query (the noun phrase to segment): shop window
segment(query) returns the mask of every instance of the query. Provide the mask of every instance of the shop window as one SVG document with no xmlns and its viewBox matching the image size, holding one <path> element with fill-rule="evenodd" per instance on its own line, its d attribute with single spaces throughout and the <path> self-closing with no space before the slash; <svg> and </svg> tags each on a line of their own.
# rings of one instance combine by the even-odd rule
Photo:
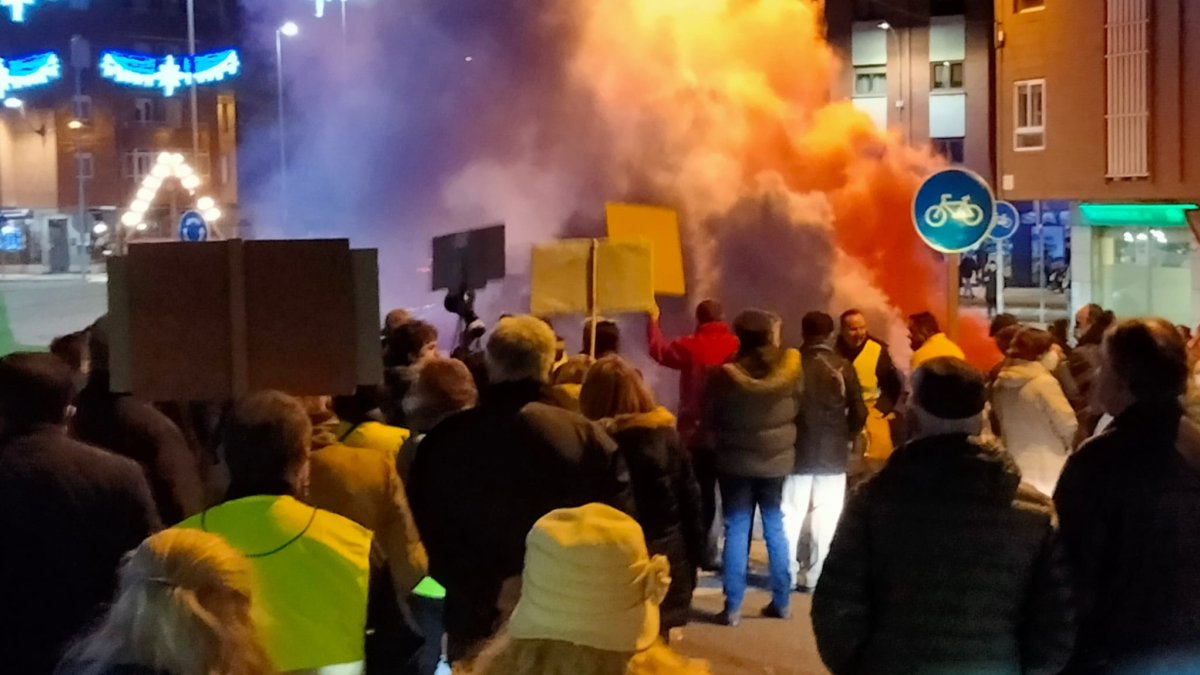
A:
<svg viewBox="0 0 1200 675">
<path fill-rule="evenodd" d="M 964 85 L 964 63 L 960 61 L 944 61 L 931 64 L 931 90 L 953 90 L 962 89 Z"/>
<path fill-rule="evenodd" d="M 963 163 L 964 159 L 964 138 L 932 138 L 931 143 L 934 151 L 952 163 Z"/>
<path fill-rule="evenodd" d="M 875 96 L 883 97 L 887 95 L 887 83 L 886 66 L 855 66 L 855 81 L 854 96 L 858 97 Z"/>
<path fill-rule="evenodd" d="M 1015 112 L 1014 149 L 1018 151 L 1044 150 L 1046 144 L 1045 121 L 1045 80 L 1028 80 L 1015 82 Z"/>
</svg>

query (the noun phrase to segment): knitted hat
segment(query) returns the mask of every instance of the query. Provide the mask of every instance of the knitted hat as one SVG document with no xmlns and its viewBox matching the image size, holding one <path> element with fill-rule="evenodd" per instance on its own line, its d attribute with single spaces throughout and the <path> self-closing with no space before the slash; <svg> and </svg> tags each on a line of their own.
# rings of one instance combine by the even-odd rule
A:
<svg viewBox="0 0 1200 675">
<path fill-rule="evenodd" d="M 669 563 L 663 555 L 649 557 L 641 527 L 632 518 L 607 505 L 590 504 L 577 508 L 556 510 L 539 519 L 527 537 L 522 593 L 509 625 L 510 637 L 522 640 L 555 640 L 612 652 L 636 652 L 649 648 L 657 641 L 660 628 L 659 607 L 670 584 Z"/>
<path fill-rule="evenodd" d="M 921 366 L 914 376 L 914 396 L 919 407 L 935 417 L 950 420 L 958 420 L 970 418 L 983 412 L 987 398 L 986 381 L 982 373 L 964 361 L 953 357 L 940 357 L 931 360 Z"/>
</svg>

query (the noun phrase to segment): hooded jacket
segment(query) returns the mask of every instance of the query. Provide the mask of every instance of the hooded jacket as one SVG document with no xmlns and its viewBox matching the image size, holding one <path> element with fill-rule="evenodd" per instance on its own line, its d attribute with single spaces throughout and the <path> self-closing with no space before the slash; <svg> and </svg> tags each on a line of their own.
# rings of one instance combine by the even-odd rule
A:
<svg viewBox="0 0 1200 675">
<path fill-rule="evenodd" d="M 999 433 L 1004 445 L 1020 468 L 1023 479 L 1047 495 L 1052 494 L 1072 446 L 1078 425 L 1075 412 L 1052 373 L 1039 362 L 1010 359 L 1001 369 L 992 388 L 991 404 L 1000 425 Z"/>
<path fill-rule="evenodd" d="M 1068 556 L 1072 564 L 1081 618 L 1080 639 L 1073 665 L 1081 671 L 1126 672 L 1196 672 L 1200 659 L 1200 521 L 1200 427 L 1184 417 L 1178 403 L 1166 401 L 1138 403 L 1116 418 L 1103 433 L 1084 444 L 1067 463 L 1055 494 Z"/>
<path fill-rule="evenodd" d="M 797 436 L 796 422 L 803 386 L 800 352 L 794 349 L 765 348 L 760 354 L 740 355 L 733 361 L 713 370 L 706 385 L 703 418 L 710 427 L 715 439 L 717 469 L 720 474 L 756 478 L 777 478 L 789 475 L 794 470 L 795 447 Z M 766 363 L 766 369 L 759 371 L 759 363 Z"/>
<path fill-rule="evenodd" d="M 867 417 L 867 409 L 854 365 L 826 344 L 805 345 L 802 350 L 803 390 L 797 424 L 798 437 L 794 474 L 841 474 L 846 472 L 850 455 L 850 443 L 863 430 Z"/>
<path fill-rule="evenodd" d="M 1075 632 L 1069 590 L 1053 509 L 1049 499 L 1020 484 L 1020 473 L 1008 454 L 960 435 L 921 439 L 898 449 L 879 474 L 853 493 L 843 514 L 813 600 L 812 619 L 821 657 L 833 673 L 1057 673 L 1068 661 Z"/>
<path fill-rule="evenodd" d="M 696 583 L 696 571 L 703 557 L 707 535 L 702 524 L 699 488 L 693 473 L 689 456 L 683 448 L 675 424 L 675 418 L 664 407 L 648 413 L 625 415 L 601 421 L 602 425 L 618 445 L 628 465 L 637 513 L 637 519 L 643 530 L 650 553 L 665 555 L 671 564 L 671 585 L 660 608 L 662 626 L 666 629 L 687 625 L 690 613 L 692 596 Z"/>
<path fill-rule="evenodd" d="M 668 342 L 664 339 L 658 319 L 651 319 L 647 325 L 649 355 L 662 366 L 680 371 L 679 388 L 679 430 L 686 443 L 692 444 L 699 427 L 703 396 L 703 387 L 707 371 L 728 361 L 738 350 L 739 342 L 726 323 L 718 321 L 704 323 L 697 327 L 694 334 Z"/>
</svg>

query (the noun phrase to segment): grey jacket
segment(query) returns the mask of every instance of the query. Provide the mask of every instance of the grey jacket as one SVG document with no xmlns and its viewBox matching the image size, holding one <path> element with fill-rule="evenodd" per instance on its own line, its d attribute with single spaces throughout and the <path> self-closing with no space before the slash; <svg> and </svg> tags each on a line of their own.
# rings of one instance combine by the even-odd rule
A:
<svg viewBox="0 0 1200 675">
<path fill-rule="evenodd" d="M 715 443 L 717 470 L 721 474 L 758 478 L 776 478 L 789 475 L 793 469 L 797 434 L 796 422 L 803 385 L 800 354 L 797 350 L 770 348 L 760 355 L 769 366 L 764 371 L 756 372 L 756 359 L 740 355 L 733 361 L 713 370 L 705 387 L 703 421 L 708 425 Z"/>
<path fill-rule="evenodd" d="M 854 365 L 833 350 L 832 345 L 821 344 L 807 345 L 801 350 L 804 388 L 797 425 L 798 435 L 794 473 L 826 475 L 845 473 L 849 462 L 851 443 L 864 427 L 867 417 L 867 409 Z"/>
</svg>

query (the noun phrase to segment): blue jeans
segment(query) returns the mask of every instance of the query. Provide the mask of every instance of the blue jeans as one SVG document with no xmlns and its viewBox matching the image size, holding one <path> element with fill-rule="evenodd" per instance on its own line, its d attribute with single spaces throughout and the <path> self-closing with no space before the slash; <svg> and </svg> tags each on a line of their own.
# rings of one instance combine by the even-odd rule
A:
<svg viewBox="0 0 1200 675">
<path fill-rule="evenodd" d="M 788 551 L 789 547 L 783 524 L 783 515 L 781 507 L 785 478 L 755 478 L 721 475 L 719 481 L 723 505 L 725 535 L 723 581 L 727 612 L 739 613 L 745 595 L 749 560 L 749 542 L 754 511 L 756 506 L 761 514 L 769 562 L 769 571 L 773 605 L 780 610 L 788 610 L 791 593 L 791 581 Z"/>
</svg>

